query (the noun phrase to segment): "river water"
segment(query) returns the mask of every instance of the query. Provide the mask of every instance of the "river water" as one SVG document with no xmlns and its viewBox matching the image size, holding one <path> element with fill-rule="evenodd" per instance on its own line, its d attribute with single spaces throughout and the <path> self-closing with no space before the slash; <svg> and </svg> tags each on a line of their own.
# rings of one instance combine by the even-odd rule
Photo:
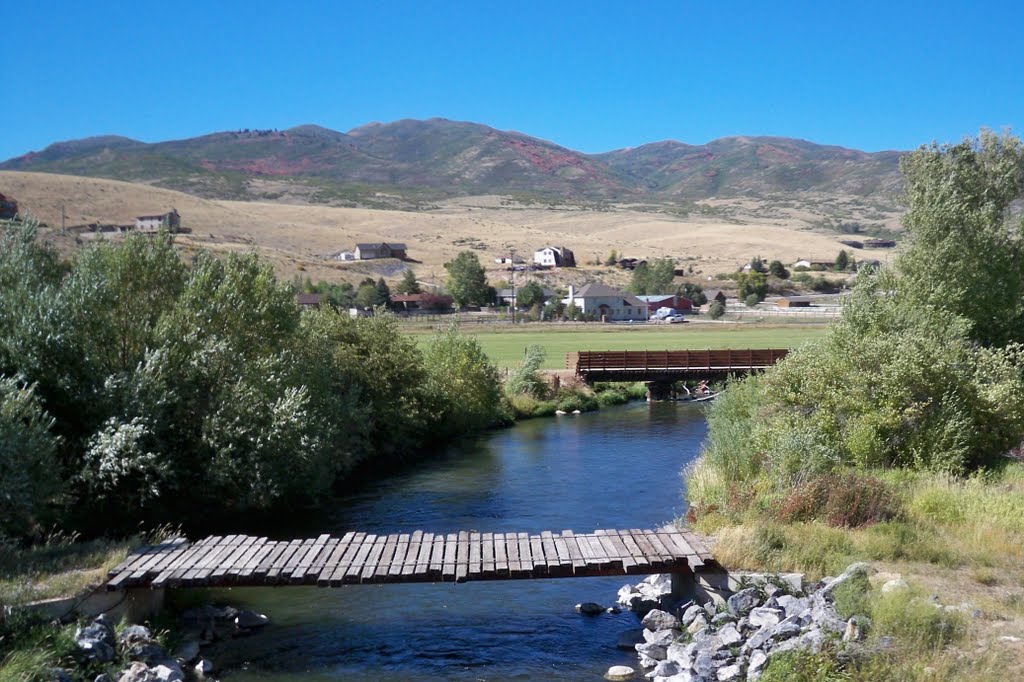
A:
<svg viewBox="0 0 1024 682">
<path fill-rule="evenodd" d="M 380 680 L 601 680 L 609 665 L 635 665 L 635 655 L 615 649 L 619 633 L 639 626 L 631 612 L 588 617 L 575 613 L 574 605 L 588 600 L 611 606 L 619 587 L 635 578 L 618 577 L 337 587 L 243 588 L 217 591 L 215 599 L 268 614 L 273 624 L 258 634 L 218 645 L 206 653 L 231 681 Z M 286 535 L 304 537 L 357 530 L 381 534 L 420 530 L 445 533 L 463 530 L 490 532 L 561 530 L 587 532 L 601 528 L 658 527 L 685 512 L 679 471 L 696 457 L 707 430 L 703 410 L 694 405 L 635 403 L 582 415 L 532 420 L 450 447 L 443 455 L 416 469 L 386 477 L 337 502 L 313 527 L 295 526 Z"/>
</svg>

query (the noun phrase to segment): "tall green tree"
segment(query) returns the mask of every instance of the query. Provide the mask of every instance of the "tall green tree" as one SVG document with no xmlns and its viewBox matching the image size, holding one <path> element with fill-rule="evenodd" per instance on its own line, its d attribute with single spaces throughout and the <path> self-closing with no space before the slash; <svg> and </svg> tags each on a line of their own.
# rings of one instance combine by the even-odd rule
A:
<svg viewBox="0 0 1024 682">
<path fill-rule="evenodd" d="M 516 291 L 517 306 L 524 308 L 529 308 L 543 301 L 543 289 L 539 283 L 532 279 Z"/>
<path fill-rule="evenodd" d="M 758 302 L 763 301 L 767 294 L 768 289 L 767 278 L 763 273 L 752 270 L 749 272 L 740 272 L 737 278 L 739 299 L 746 301 L 749 296 L 756 296 Z"/>
<path fill-rule="evenodd" d="M 694 306 L 700 306 L 707 302 L 707 298 L 701 285 L 694 283 L 686 282 L 681 285 L 679 289 L 679 294 L 690 300 Z"/>
<path fill-rule="evenodd" d="M 478 305 L 485 305 L 492 296 L 489 290 L 485 272 L 476 254 L 471 251 L 462 251 L 452 260 L 443 265 L 448 272 L 447 289 L 457 306 Z"/>
<path fill-rule="evenodd" d="M 789 279 L 790 274 L 781 261 L 777 260 L 774 260 L 769 263 L 768 270 L 769 274 L 780 279 Z"/>
<path fill-rule="evenodd" d="M 391 301 L 391 295 L 390 288 L 382 277 L 378 279 L 375 285 L 375 289 L 377 296 L 376 305 L 388 305 Z"/>
<path fill-rule="evenodd" d="M 849 254 L 843 249 L 838 252 L 834 265 L 837 272 L 843 272 L 847 271 L 851 263 Z"/>
<path fill-rule="evenodd" d="M 901 289 L 918 301 L 967 318 L 972 324 L 971 335 L 985 345 L 1002 345 L 1010 341 L 1024 341 L 1024 255 L 1021 220 L 1011 221 L 1010 212 L 1012 203 L 1024 196 L 1024 151 L 1018 137 L 983 130 L 980 137 L 951 145 L 930 144 L 902 158 L 900 166 L 905 179 L 908 210 L 903 219 L 909 238 L 895 265 L 907 285 Z"/>
<path fill-rule="evenodd" d="M 395 290 L 400 294 L 418 294 L 423 292 L 416 278 L 414 271 L 410 268 L 405 271 L 401 280 Z"/>
</svg>

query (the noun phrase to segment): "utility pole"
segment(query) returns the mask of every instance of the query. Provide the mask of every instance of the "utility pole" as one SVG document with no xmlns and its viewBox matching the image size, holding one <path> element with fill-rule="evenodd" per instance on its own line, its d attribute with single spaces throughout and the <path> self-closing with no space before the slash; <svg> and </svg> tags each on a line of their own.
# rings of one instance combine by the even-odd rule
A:
<svg viewBox="0 0 1024 682">
<path fill-rule="evenodd" d="M 515 251 L 514 248 L 510 250 L 511 284 L 511 291 L 512 295 L 511 306 L 511 321 L 514 327 L 516 321 L 515 317 L 516 309 L 515 273 L 515 266 L 514 259 Z"/>
</svg>

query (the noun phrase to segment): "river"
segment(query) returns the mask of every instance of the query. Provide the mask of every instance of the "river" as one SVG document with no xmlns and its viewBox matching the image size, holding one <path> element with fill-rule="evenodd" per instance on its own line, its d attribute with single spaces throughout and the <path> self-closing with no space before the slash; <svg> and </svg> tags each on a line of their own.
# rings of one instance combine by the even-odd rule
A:
<svg viewBox="0 0 1024 682">
<path fill-rule="evenodd" d="M 615 649 L 618 634 L 639 625 L 631 612 L 588 617 L 575 613 L 574 605 L 588 600 L 611 606 L 619 587 L 631 579 L 619 577 L 479 582 L 475 583 L 346 586 L 333 589 L 302 587 L 220 590 L 215 598 L 268 614 L 273 624 L 259 634 L 222 643 L 205 652 L 232 682 L 266 681 L 505 680 L 601 680 L 609 665 L 635 665 L 635 655 Z M 314 527 L 293 527 L 296 538 L 358 530 L 375 533 L 476 531 L 487 532 L 562 530 L 587 532 L 600 528 L 658 527 L 683 513 L 681 469 L 696 457 L 707 430 L 702 408 L 694 405 L 635 403 L 583 415 L 531 420 L 457 444 L 424 466 L 380 479 L 357 493 L 338 500 Z"/>
</svg>

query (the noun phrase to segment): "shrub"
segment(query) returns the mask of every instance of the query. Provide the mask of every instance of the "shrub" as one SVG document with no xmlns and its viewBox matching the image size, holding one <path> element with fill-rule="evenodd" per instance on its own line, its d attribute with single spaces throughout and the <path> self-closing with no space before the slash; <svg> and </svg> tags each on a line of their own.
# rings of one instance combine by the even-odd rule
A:
<svg viewBox="0 0 1024 682">
<path fill-rule="evenodd" d="M 744 299 L 744 303 L 747 307 L 752 308 L 756 307 L 760 303 L 760 299 L 757 294 L 752 293 Z"/>
<path fill-rule="evenodd" d="M 547 354 L 542 347 L 535 343 L 527 347 L 524 359 L 511 371 L 505 384 L 505 392 L 510 396 L 525 394 L 541 399 L 547 395 L 549 386 L 539 371 Z"/>
<path fill-rule="evenodd" d="M 709 305 L 708 312 L 710 319 L 720 319 L 725 313 L 725 305 L 721 301 L 715 300 Z"/>
<path fill-rule="evenodd" d="M 59 487 L 58 461 L 56 456 L 58 441 L 51 431 L 54 421 L 43 409 L 33 387 L 23 388 L 15 379 L 0 376 L 0 534 L 25 535 L 37 525 Z"/>
<path fill-rule="evenodd" d="M 778 510 L 778 518 L 785 523 L 802 521 L 821 520 L 834 527 L 854 528 L 899 517 L 901 513 L 898 498 L 886 484 L 872 477 L 853 472 L 820 474 L 796 486 L 785 498 Z"/>
<path fill-rule="evenodd" d="M 868 615 L 871 611 L 871 586 L 865 573 L 857 573 L 849 579 L 837 586 L 833 592 L 833 599 L 836 610 L 843 619 L 848 619 L 856 615 Z"/>
<path fill-rule="evenodd" d="M 761 677 L 762 682 L 844 682 L 851 679 L 832 652 L 815 653 L 808 649 L 799 649 L 780 653 L 772 657 L 767 664 Z"/>
</svg>

